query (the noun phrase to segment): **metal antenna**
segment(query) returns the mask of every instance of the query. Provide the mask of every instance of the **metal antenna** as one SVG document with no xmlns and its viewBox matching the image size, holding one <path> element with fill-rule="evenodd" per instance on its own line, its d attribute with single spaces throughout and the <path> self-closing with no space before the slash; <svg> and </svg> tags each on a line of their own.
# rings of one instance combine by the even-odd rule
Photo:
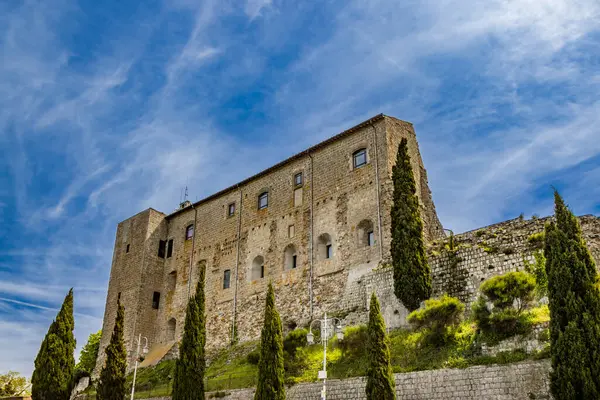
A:
<svg viewBox="0 0 600 400">
<path fill-rule="evenodd" d="M 188 188 L 186 184 L 185 188 L 184 201 L 184 202 L 187 201 L 188 195 Z"/>
</svg>

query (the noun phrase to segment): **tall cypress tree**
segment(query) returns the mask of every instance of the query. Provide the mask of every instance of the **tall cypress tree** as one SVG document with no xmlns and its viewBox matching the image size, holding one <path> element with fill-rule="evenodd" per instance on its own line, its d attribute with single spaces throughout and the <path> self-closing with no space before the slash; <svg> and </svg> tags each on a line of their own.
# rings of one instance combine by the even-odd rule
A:
<svg viewBox="0 0 600 400">
<path fill-rule="evenodd" d="M 279 314 L 276 310 L 274 292 L 270 281 L 267 293 L 264 320 L 264 324 L 261 335 L 261 347 L 258 376 L 258 382 L 254 400 L 285 400 L 284 373 L 283 345 L 282 326 Z"/>
<path fill-rule="evenodd" d="M 204 292 L 205 268 L 200 268 L 200 275 L 195 295 L 189 300 L 187 308 L 184 328 L 184 332 L 179 352 L 179 357 L 176 362 L 175 372 L 172 397 L 173 400 L 201 400 L 205 399 L 204 388 L 205 356 L 205 343 L 206 339 L 205 322 L 205 296 Z"/>
<path fill-rule="evenodd" d="M 390 355 L 388 339 L 386 332 L 385 322 L 382 316 L 379 302 L 374 292 L 370 302 L 369 319 L 367 333 L 368 337 L 367 342 L 367 349 L 368 359 L 366 391 L 367 400 L 395 400 L 395 383 L 390 362 Z"/>
<path fill-rule="evenodd" d="M 559 194 L 555 190 L 555 213 L 556 223 L 547 224 L 545 231 L 545 250 L 550 315 L 551 351 L 552 359 L 551 390 L 555 400 L 588 399 L 600 399 L 600 293 L 595 285 L 597 277 L 595 263 L 582 236 L 581 228 L 577 219 L 567 207 Z"/>
<path fill-rule="evenodd" d="M 105 351 L 106 355 L 106 361 L 101 371 L 97 391 L 98 400 L 123 400 L 126 395 L 126 387 L 125 385 L 126 379 L 127 354 L 123 338 L 124 320 L 124 308 L 119 299 L 117 303 L 117 314 L 113 332 L 111 336 L 110 342 Z"/>
<path fill-rule="evenodd" d="M 391 210 L 391 253 L 393 266 L 394 286 L 395 295 L 411 312 L 419 307 L 421 302 L 429 298 L 431 291 L 431 279 L 430 270 L 426 257 L 423 234 L 423 224 L 419 209 L 419 202 L 416 193 L 416 185 L 408 151 L 407 138 L 402 138 L 398 150 L 396 163 L 392 169 L 393 193 L 393 202 Z"/>
<path fill-rule="evenodd" d="M 38 354 L 35 360 L 35 367 L 32 377 L 32 399 L 37 400 L 69 400 L 75 364 L 74 355 L 76 341 L 73 335 L 74 324 L 73 311 L 73 289 L 71 288 L 64 300 L 60 310 L 56 318 L 52 323 L 42 343 Z"/>
</svg>

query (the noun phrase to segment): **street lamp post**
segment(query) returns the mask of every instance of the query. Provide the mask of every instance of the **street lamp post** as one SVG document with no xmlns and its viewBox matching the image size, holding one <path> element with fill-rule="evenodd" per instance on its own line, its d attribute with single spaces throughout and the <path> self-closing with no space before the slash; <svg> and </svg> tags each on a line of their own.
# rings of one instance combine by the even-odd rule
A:
<svg viewBox="0 0 600 400">
<path fill-rule="evenodd" d="M 326 387 L 327 373 L 326 369 L 327 343 L 329 338 L 335 333 L 337 336 L 338 340 L 343 340 L 344 336 L 342 330 L 341 320 L 337 318 L 327 318 L 326 312 L 323 319 L 318 319 L 311 321 L 309 328 L 309 332 L 307 335 L 307 343 L 310 345 L 314 344 L 314 336 L 312 332 L 312 327 L 315 322 L 319 322 L 321 326 L 321 336 L 320 341 L 323 345 L 323 369 L 318 374 L 318 379 L 323 379 L 323 388 L 321 394 L 321 400 L 326 400 Z M 327 323 L 332 323 L 334 326 L 330 331 Z"/>
<path fill-rule="evenodd" d="M 145 345 L 142 350 L 143 355 L 148 353 L 148 339 L 145 337 L 143 337 L 139 334 L 137 342 L 137 346 L 135 362 L 134 372 L 132 384 L 131 396 L 131 400 L 134 400 L 135 386 L 136 377 L 139 358 L 140 347 L 141 341 L 142 338 L 145 339 Z"/>
</svg>

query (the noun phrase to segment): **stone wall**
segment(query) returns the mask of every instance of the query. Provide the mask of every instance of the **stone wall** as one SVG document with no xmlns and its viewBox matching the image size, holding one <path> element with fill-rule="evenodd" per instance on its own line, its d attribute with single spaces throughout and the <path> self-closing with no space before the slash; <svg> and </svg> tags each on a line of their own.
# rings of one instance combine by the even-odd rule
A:
<svg viewBox="0 0 600 400">
<path fill-rule="evenodd" d="M 512 400 L 551 399 L 549 392 L 549 373 L 551 369 L 549 360 L 542 360 L 503 365 L 479 366 L 463 369 L 448 369 L 399 374 L 395 374 L 397 400 Z M 366 400 L 365 390 L 366 378 L 360 378 L 327 381 L 327 400 Z M 287 389 L 286 400 L 321 400 L 322 382 L 295 385 Z M 253 400 L 254 389 L 242 389 L 240 390 L 229 390 L 219 393 L 219 398 L 226 400 Z M 214 398 L 215 393 L 207 393 L 206 399 Z M 160 400 L 167 400 L 170 398 L 160 398 Z"/>
<path fill-rule="evenodd" d="M 363 297 L 372 289 L 381 294 L 385 312 L 399 321 L 405 320 L 405 312 L 388 290 L 389 280 L 361 286 L 361 279 L 389 257 L 391 192 L 391 174 L 400 140 L 407 137 L 427 238 L 438 238 L 442 231 L 433 204 L 413 127 L 410 123 L 381 115 L 371 119 L 242 182 L 194 204 L 188 204 L 168 215 L 150 209 L 120 223 L 117 230 L 97 372 L 103 363 L 103 350 L 109 340 L 116 313 L 116 300 L 120 293 L 125 309 L 125 339 L 131 367 L 138 334 L 148 338 L 149 346 L 175 344 L 182 335 L 187 300 L 196 287 L 200 268 L 205 269 L 207 350 L 221 348 L 236 339 L 242 342 L 259 338 L 267 284 L 271 280 L 275 287 L 277 306 L 286 330 L 308 323 L 313 317 L 325 313 L 347 313 L 355 307 L 357 320 L 364 317 Z M 353 166 L 353 152 L 366 148 L 366 164 L 357 168 Z M 172 252 L 159 257 L 159 241 L 172 242 Z M 259 210 L 258 198 L 261 193 L 268 193 L 268 207 Z M 254 276 L 259 265 L 264 265 L 264 278 Z M 186 228 L 194 226 L 194 237 L 186 238 Z M 152 307 L 155 293 L 160 296 L 158 308 Z M 294 181 L 295 174 L 302 174 L 302 182 L 298 186 Z M 230 277 L 230 287 L 223 285 L 227 273 Z M 331 247 L 332 257 L 326 257 L 328 243 Z M 231 204 L 235 208 L 231 216 L 228 211 Z M 296 268 L 289 267 L 295 258 Z"/>
</svg>

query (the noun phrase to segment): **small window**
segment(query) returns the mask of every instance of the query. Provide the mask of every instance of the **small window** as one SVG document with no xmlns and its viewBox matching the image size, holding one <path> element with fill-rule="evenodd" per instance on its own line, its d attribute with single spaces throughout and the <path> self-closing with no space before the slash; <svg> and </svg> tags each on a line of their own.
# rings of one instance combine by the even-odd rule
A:
<svg viewBox="0 0 600 400">
<path fill-rule="evenodd" d="M 268 192 L 263 192 L 263 193 L 259 195 L 258 202 L 258 210 L 263 209 L 268 207 Z"/>
<path fill-rule="evenodd" d="M 129 253 L 130 248 L 130 244 L 127 244 L 126 247 L 126 253 Z"/>
<path fill-rule="evenodd" d="M 366 164 L 367 162 L 367 156 L 366 149 L 361 149 L 353 153 L 353 167 L 356 168 L 360 167 Z"/>
<path fill-rule="evenodd" d="M 262 256 L 259 256 L 255 257 L 252 263 L 249 277 L 250 281 L 264 278 L 264 259 Z"/>
<path fill-rule="evenodd" d="M 292 260 L 292 269 L 295 269 L 297 266 L 297 255 L 293 255 Z"/>
<path fill-rule="evenodd" d="M 190 225 L 186 228 L 186 240 L 191 240 L 194 235 L 194 224 Z"/>
<path fill-rule="evenodd" d="M 155 309 L 159 309 L 160 295 L 160 293 L 158 292 L 154 292 L 153 295 L 152 304 L 152 308 Z"/>
<path fill-rule="evenodd" d="M 373 246 L 374 242 L 374 233 L 373 231 L 369 231 L 367 235 L 367 245 L 369 246 Z"/>
<path fill-rule="evenodd" d="M 330 244 L 326 245 L 326 258 L 329 259 L 333 257 L 333 251 L 332 246 L 333 245 Z"/>
<path fill-rule="evenodd" d="M 168 241 L 167 248 L 166 258 L 168 258 L 172 257 L 173 251 L 173 239 L 171 239 Z"/>
<path fill-rule="evenodd" d="M 332 247 L 333 242 L 330 235 L 325 233 L 318 237 L 317 244 L 317 250 L 318 258 L 322 260 L 323 259 L 329 259 L 333 258 L 333 245 Z"/>
<path fill-rule="evenodd" d="M 230 203 L 228 206 L 228 216 L 233 216 L 235 213 L 235 203 Z"/>
<path fill-rule="evenodd" d="M 165 258 L 166 246 L 166 241 L 164 240 L 160 240 L 159 243 L 158 253 L 158 257 L 163 258 Z"/>
<path fill-rule="evenodd" d="M 231 271 L 229 270 L 225 270 L 224 272 L 223 285 L 223 289 L 227 289 L 230 288 L 230 279 Z"/>
<path fill-rule="evenodd" d="M 295 226 L 293 225 L 289 225 L 288 228 L 288 236 L 289 238 L 293 238 L 295 234 Z"/>
<path fill-rule="evenodd" d="M 284 253 L 284 269 L 286 270 L 295 269 L 297 266 L 297 255 L 295 246 L 292 244 L 290 244 L 285 248 Z"/>
<path fill-rule="evenodd" d="M 301 172 L 294 175 L 294 185 L 297 186 L 301 186 L 303 183 L 303 175 Z"/>
</svg>

